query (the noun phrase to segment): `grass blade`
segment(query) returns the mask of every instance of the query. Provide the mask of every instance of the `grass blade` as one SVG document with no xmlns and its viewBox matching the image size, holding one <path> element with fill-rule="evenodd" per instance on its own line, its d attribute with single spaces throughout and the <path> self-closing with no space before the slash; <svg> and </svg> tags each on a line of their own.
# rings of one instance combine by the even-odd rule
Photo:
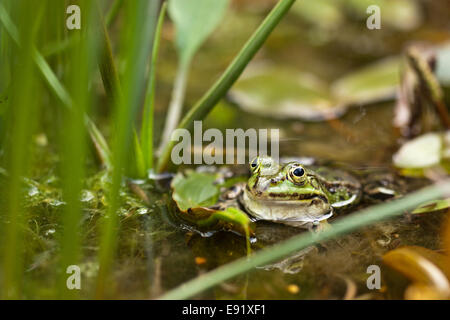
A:
<svg viewBox="0 0 450 320">
<path fill-rule="evenodd" d="M 153 138 L 154 104 L 156 80 L 155 77 L 156 73 L 156 69 L 159 47 L 167 5 L 165 1 L 161 8 L 158 20 L 152 51 L 152 55 L 149 76 L 144 105 L 144 108 L 141 129 L 141 147 L 147 171 L 153 168 Z"/>
<path fill-rule="evenodd" d="M 106 26 L 108 26 L 108 27 L 113 23 L 123 4 L 124 0 L 115 0 L 107 14 L 105 20 Z"/>
<path fill-rule="evenodd" d="M 137 175 L 141 178 L 145 177 L 146 175 L 146 168 L 145 161 L 138 135 L 136 131 L 137 130 L 133 130 L 134 152 L 134 156 L 136 160 L 136 165 Z"/>
<path fill-rule="evenodd" d="M 7 108 L 6 112 L 7 126 L 6 131 L 8 135 L 6 140 L 4 162 L 8 174 L 6 186 L 3 186 L 4 206 L 0 212 L 2 229 L 0 233 L 1 241 L 1 296 L 5 299 L 16 299 L 21 297 L 23 280 L 23 253 L 26 249 L 24 244 L 24 226 L 26 221 L 26 212 L 23 206 L 24 191 L 22 184 L 22 179 L 27 173 L 31 164 L 29 155 L 31 150 L 31 139 L 38 109 L 37 98 L 39 94 L 39 89 L 36 85 L 36 74 L 33 60 L 32 51 L 42 15 L 46 3 L 27 3 L 21 2 L 12 6 L 16 17 L 21 21 L 20 28 L 13 31 L 15 37 L 22 36 L 22 42 L 20 46 L 13 46 L 10 64 L 16 66 L 11 81 L 11 88 L 10 105 L 15 107 Z M 6 21 L 5 28 L 11 30 L 12 20 L 5 20 L 6 9 L 0 3 L 0 19 Z"/>
<path fill-rule="evenodd" d="M 68 87 L 74 100 L 74 108 L 63 108 L 63 122 L 66 133 L 60 137 L 61 151 L 61 171 L 63 200 L 66 204 L 61 215 L 61 220 L 63 232 L 59 238 L 61 249 L 59 265 L 58 298 L 69 299 L 78 298 L 79 290 L 68 290 L 66 282 L 68 276 L 66 272 L 67 268 L 72 265 L 80 265 L 81 251 L 80 227 L 82 214 L 81 195 L 85 174 L 85 162 L 80 160 L 86 157 L 86 144 L 85 115 L 89 109 L 91 98 L 91 93 L 88 89 L 88 85 L 95 67 L 96 54 L 93 50 L 96 37 L 86 31 L 92 29 L 91 25 L 73 33 L 73 37 L 77 40 L 77 49 L 70 52 L 71 67 L 68 71 L 69 77 Z M 91 0 L 84 0 L 79 4 L 90 25 L 94 22 L 94 14 Z"/>
<path fill-rule="evenodd" d="M 70 37 L 62 41 L 55 42 L 45 45 L 41 50 L 42 55 L 47 58 L 53 55 L 59 54 L 63 52 L 68 49 L 72 48 L 76 45 L 77 41 L 76 37 Z M 113 4 L 109 10 L 106 15 L 106 27 L 109 27 L 115 20 L 123 4 L 123 0 L 116 0 Z"/>
<path fill-rule="evenodd" d="M 35 47 L 30 49 L 32 53 L 34 61 L 49 86 L 57 97 L 58 97 L 65 107 L 70 108 L 72 107 L 73 102 L 67 91 L 56 76 L 44 58 Z M 106 144 L 106 142 L 101 133 L 86 114 L 85 120 L 89 133 L 98 152 L 102 157 L 100 158 L 103 164 L 107 166 L 111 164 L 111 160 L 108 158 L 109 154 L 109 149 Z M 14 41 L 18 45 L 20 46 L 20 41 L 16 27 L 10 18 L 4 6 L 0 2 L 0 21 L 5 28 L 9 35 Z M 100 150 L 97 148 L 104 148 Z"/>
<path fill-rule="evenodd" d="M 101 51 L 102 53 L 99 66 L 102 79 L 105 90 L 111 104 L 115 104 L 120 99 L 121 91 L 119 76 L 115 65 L 110 41 L 107 29 L 102 15 L 99 6 L 97 6 L 98 16 L 101 23 L 100 37 L 102 45 Z"/>
<path fill-rule="evenodd" d="M 95 296 L 100 299 L 105 297 L 107 291 L 117 244 L 117 236 L 119 225 L 119 218 L 117 212 L 120 205 L 119 194 L 122 183 L 122 177 L 128 163 L 128 157 L 132 141 L 132 134 L 133 124 L 145 86 L 145 68 L 150 52 L 156 19 L 158 5 L 156 1 L 138 0 L 125 3 L 126 15 L 125 19 L 128 23 L 122 36 L 122 45 L 126 66 L 123 78 L 122 94 L 115 107 L 111 125 L 113 129 L 112 156 L 113 161 L 111 183 L 108 193 L 108 205 L 107 213 L 102 222 L 102 233 L 100 241 L 99 264 Z"/>
</svg>

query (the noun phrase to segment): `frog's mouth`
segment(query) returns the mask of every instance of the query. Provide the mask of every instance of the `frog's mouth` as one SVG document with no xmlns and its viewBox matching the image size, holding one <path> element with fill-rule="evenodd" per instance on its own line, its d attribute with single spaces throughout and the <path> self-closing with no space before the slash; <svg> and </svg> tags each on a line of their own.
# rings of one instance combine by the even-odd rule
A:
<svg viewBox="0 0 450 320">
<path fill-rule="evenodd" d="M 298 192 L 290 193 L 281 193 L 269 192 L 266 196 L 262 196 L 262 191 L 253 191 L 249 189 L 247 184 L 244 191 L 250 199 L 257 201 L 264 202 L 264 201 L 271 202 L 285 202 L 292 203 L 296 201 L 305 201 L 309 202 L 320 201 L 324 203 L 329 203 L 329 202 L 325 195 L 316 193 L 296 193 Z"/>
</svg>

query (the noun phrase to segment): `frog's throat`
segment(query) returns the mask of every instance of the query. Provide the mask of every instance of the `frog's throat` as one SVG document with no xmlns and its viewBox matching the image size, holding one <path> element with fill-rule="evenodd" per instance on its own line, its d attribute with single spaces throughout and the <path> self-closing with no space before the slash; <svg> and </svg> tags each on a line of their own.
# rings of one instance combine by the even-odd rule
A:
<svg viewBox="0 0 450 320">
<path fill-rule="evenodd" d="M 329 218 L 333 213 L 332 208 L 328 202 L 318 201 L 316 202 L 308 200 L 288 200 L 284 201 L 280 200 L 262 200 L 253 198 L 251 194 L 245 189 L 240 198 L 241 204 L 249 214 L 258 220 L 265 220 L 286 223 L 292 222 L 305 223 L 316 223 Z"/>
</svg>

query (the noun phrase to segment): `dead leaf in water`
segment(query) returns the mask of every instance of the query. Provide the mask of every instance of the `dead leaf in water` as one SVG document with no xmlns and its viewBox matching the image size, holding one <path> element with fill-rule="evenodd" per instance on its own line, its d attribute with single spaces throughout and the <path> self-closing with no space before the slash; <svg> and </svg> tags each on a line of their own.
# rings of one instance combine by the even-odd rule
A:
<svg viewBox="0 0 450 320">
<path fill-rule="evenodd" d="M 428 294 L 431 299 L 437 291 L 439 295 L 440 299 L 447 299 L 450 295 L 450 287 L 448 270 L 446 264 L 446 256 L 437 252 L 418 246 L 405 246 L 388 252 L 383 257 L 383 262 L 390 267 L 407 277 L 412 282 L 414 287 L 405 293 L 405 298 L 421 297 Z"/>
<path fill-rule="evenodd" d="M 437 290 L 434 287 L 418 283 L 417 283 L 410 285 L 405 291 L 405 299 L 410 300 L 441 300 L 447 298 L 444 296 Z"/>
</svg>

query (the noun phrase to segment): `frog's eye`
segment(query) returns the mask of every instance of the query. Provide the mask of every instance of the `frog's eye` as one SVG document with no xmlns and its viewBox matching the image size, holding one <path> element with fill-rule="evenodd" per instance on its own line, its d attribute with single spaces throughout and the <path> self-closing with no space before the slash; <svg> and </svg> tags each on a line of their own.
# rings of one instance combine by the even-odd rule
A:
<svg viewBox="0 0 450 320">
<path fill-rule="evenodd" d="M 260 166 L 260 162 L 257 156 L 250 164 L 250 169 L 252 172 L 256 172 Z"/>
<path fill-rule="evenodd" d="M 294 183 L 302 183 L 305 179 L 306 176 L 304 168 L 300 166 L 295 166 L 291 168 L 288 175 L 288 179 L 292 181 Z"/>
<path fill-rule="evenodd" d="M 304 174 L 304 169 L 302 168 L 295 168 L 297 169 L 293 170 L 293 175 L 297 177 L 302 177 Z"/>
</svg>

